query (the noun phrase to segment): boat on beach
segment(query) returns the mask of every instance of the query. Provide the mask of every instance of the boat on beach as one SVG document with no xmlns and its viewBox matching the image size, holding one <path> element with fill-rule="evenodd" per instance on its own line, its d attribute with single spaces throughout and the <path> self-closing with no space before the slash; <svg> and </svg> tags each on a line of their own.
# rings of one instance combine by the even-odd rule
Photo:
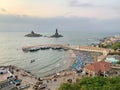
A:
<svg viewBox="0 0 120 90">
<path fill-rule="evenodd" d="M 76 57 L 76 61 L 72 66 L 73 68 L 79 71 L 81 71 L 85 64 L 82 60 L 83 59 L 79 56 Z"/>
<path fill-rule="evenodd" d="M 31 63 L 35 62 L 35 59 L 34 59 L 29 62 Z"/>
</svg>

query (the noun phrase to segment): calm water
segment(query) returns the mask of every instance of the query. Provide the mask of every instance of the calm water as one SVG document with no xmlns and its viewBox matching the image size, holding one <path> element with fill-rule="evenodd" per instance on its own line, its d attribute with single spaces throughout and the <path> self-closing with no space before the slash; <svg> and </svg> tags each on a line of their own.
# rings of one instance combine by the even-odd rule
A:
<svg viewBox="0 0 120 90">
<path fill-rule="evenodd" d="M 92 43 L 98 43 L 99 41 L 99 39 L 101 39 L 104 37 L 109 36 L 116 35 L 120 34 L 120 32 L 112 33 L 97 33 L 75 32 L 67 32 L 61 33 L 65 36 L 62 38 L 57 39 L 44 37 L 36 38 L 28 38 L 23 36 L 28 33 L 24 32 L 0 32 L 0 65 L 15 65 L 22 68 L 30 71 L 34 74 L 38 76 L 42 76 L 46 75 L 51 74 L 60 70 L 62 70 L 66 68 L 66 63 L 68 62 L 69 58 L 69 52 L 63 51 L 50 50 L 34 52 L 35 53 L 25 53 L 20 49 L 24 46 L 32 45 L 47 44 L 49 43 L 54 44 L 54 43 L 60 44 L 64 44 L 81 45 L 88 45 Z M 41 33 L 45 35 L 50 35 L 52 34 L 48 32 L 46 33 Z M 30 63 L 31 59 L 32 60 L 34 59 L 37 60 L 33 63 Z"/>
</svg>

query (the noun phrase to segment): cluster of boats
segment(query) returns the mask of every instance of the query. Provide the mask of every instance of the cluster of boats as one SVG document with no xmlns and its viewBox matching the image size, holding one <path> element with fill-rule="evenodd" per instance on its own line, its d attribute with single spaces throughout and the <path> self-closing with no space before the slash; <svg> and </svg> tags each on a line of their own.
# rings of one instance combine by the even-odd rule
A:
<svg viewBox="0 0 120 90">
<path fill-rule="evenodd" d="M 80 56 L 77 56 L 76 58 L 76 62 L 72 65 L 72 69 L 73 68 L 79 71 L 83 69 L 81 68 L 83 68 L 85 64 Z"/>
<path fill-rule="evenodd" d="M 29 62 L 31 63 L 35 62 L 35 59 L 34 59 Z"/>
<path fill-rule="evenodd" d="M 57 46 L 59 47 L 37 47 L 39 48 L 36 47 L 27 49 L 23 49 L 23 51 L 27 51 L 34 52 L 40 50 L 46 50 L 50 49 L 55 50 L 63 50 L 61 49 L 66 50 L 68 50 L 64 48 Z"/>
</svg>

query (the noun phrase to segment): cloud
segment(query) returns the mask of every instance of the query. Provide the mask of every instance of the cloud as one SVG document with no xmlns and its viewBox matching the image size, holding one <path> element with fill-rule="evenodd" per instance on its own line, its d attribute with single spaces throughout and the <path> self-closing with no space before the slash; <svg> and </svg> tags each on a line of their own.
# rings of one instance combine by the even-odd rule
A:
<svg viewBox="0 0 120 90">
<path fill-rule="evenodd" d="M 78 7 L 89 8 L 87 7 L 94 8 L 99 8 L 106 9 L 110 9 L 113 10 L 111 9 L 116 10 L 120 10 L 120 4 L 119 6 L 120 0 L 70 0 L 69 2 L 69 6 L 72 7 Z"/>
<path fill-rule="evenodd" d="M 78 0 L 73 0 L 69 2 L 69 5 L 73 7 L 100 7 L 100 5 L 96 5 L 92 3 L 88 2 L 84 2 L 81 0 L 82 1 Z"/>
<path fill-rule="evenodd" d="M 92 31 L 102 32 L 109 31 L 118 31 L 119 33 L 120 27 L 120 18 L 113 19 L 101 20 L 102 21 L 93 18 L 89 18 L 75 17 L 63 17 L 47 18 L 39 18 L 27 16 L 22 16 L 6 15 L 0 15 L 0 31 L 31 31 L 32 29 L 36 31 L 40 31 L 39 30 L 42 32 L 43 31 L 52 31 L 56 29 L 54 28 L 57 28 L 61 30 L 62 31 L 74 31 L 72 30 L 79 31 L 89 31 L 87 32 Z"/>
<path fill-rule="evenodd" d="M 2 13 L 3 12 L 7 12 L 7 10 L 3 8 L 1 8 Z"/>
</svg>

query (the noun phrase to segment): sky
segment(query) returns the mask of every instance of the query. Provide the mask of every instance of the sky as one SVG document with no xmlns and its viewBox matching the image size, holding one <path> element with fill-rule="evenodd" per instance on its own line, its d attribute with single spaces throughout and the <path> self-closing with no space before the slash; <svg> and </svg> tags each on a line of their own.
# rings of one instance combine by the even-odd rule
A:
<svg viewBox="0 0 120 90">
<path fill-rule="evenodd" d="M 56 28 L 63 30 L 61 31 L 68 30 L 66 31 L 73 30 L 100 31 L 100 30 L 107 31 L 120 31 L 120 0 L 0 0 L 0 31 L 29 31 L 33 30 L 40 31 L 48 31 L 53 30 Z"/>
</svg>

